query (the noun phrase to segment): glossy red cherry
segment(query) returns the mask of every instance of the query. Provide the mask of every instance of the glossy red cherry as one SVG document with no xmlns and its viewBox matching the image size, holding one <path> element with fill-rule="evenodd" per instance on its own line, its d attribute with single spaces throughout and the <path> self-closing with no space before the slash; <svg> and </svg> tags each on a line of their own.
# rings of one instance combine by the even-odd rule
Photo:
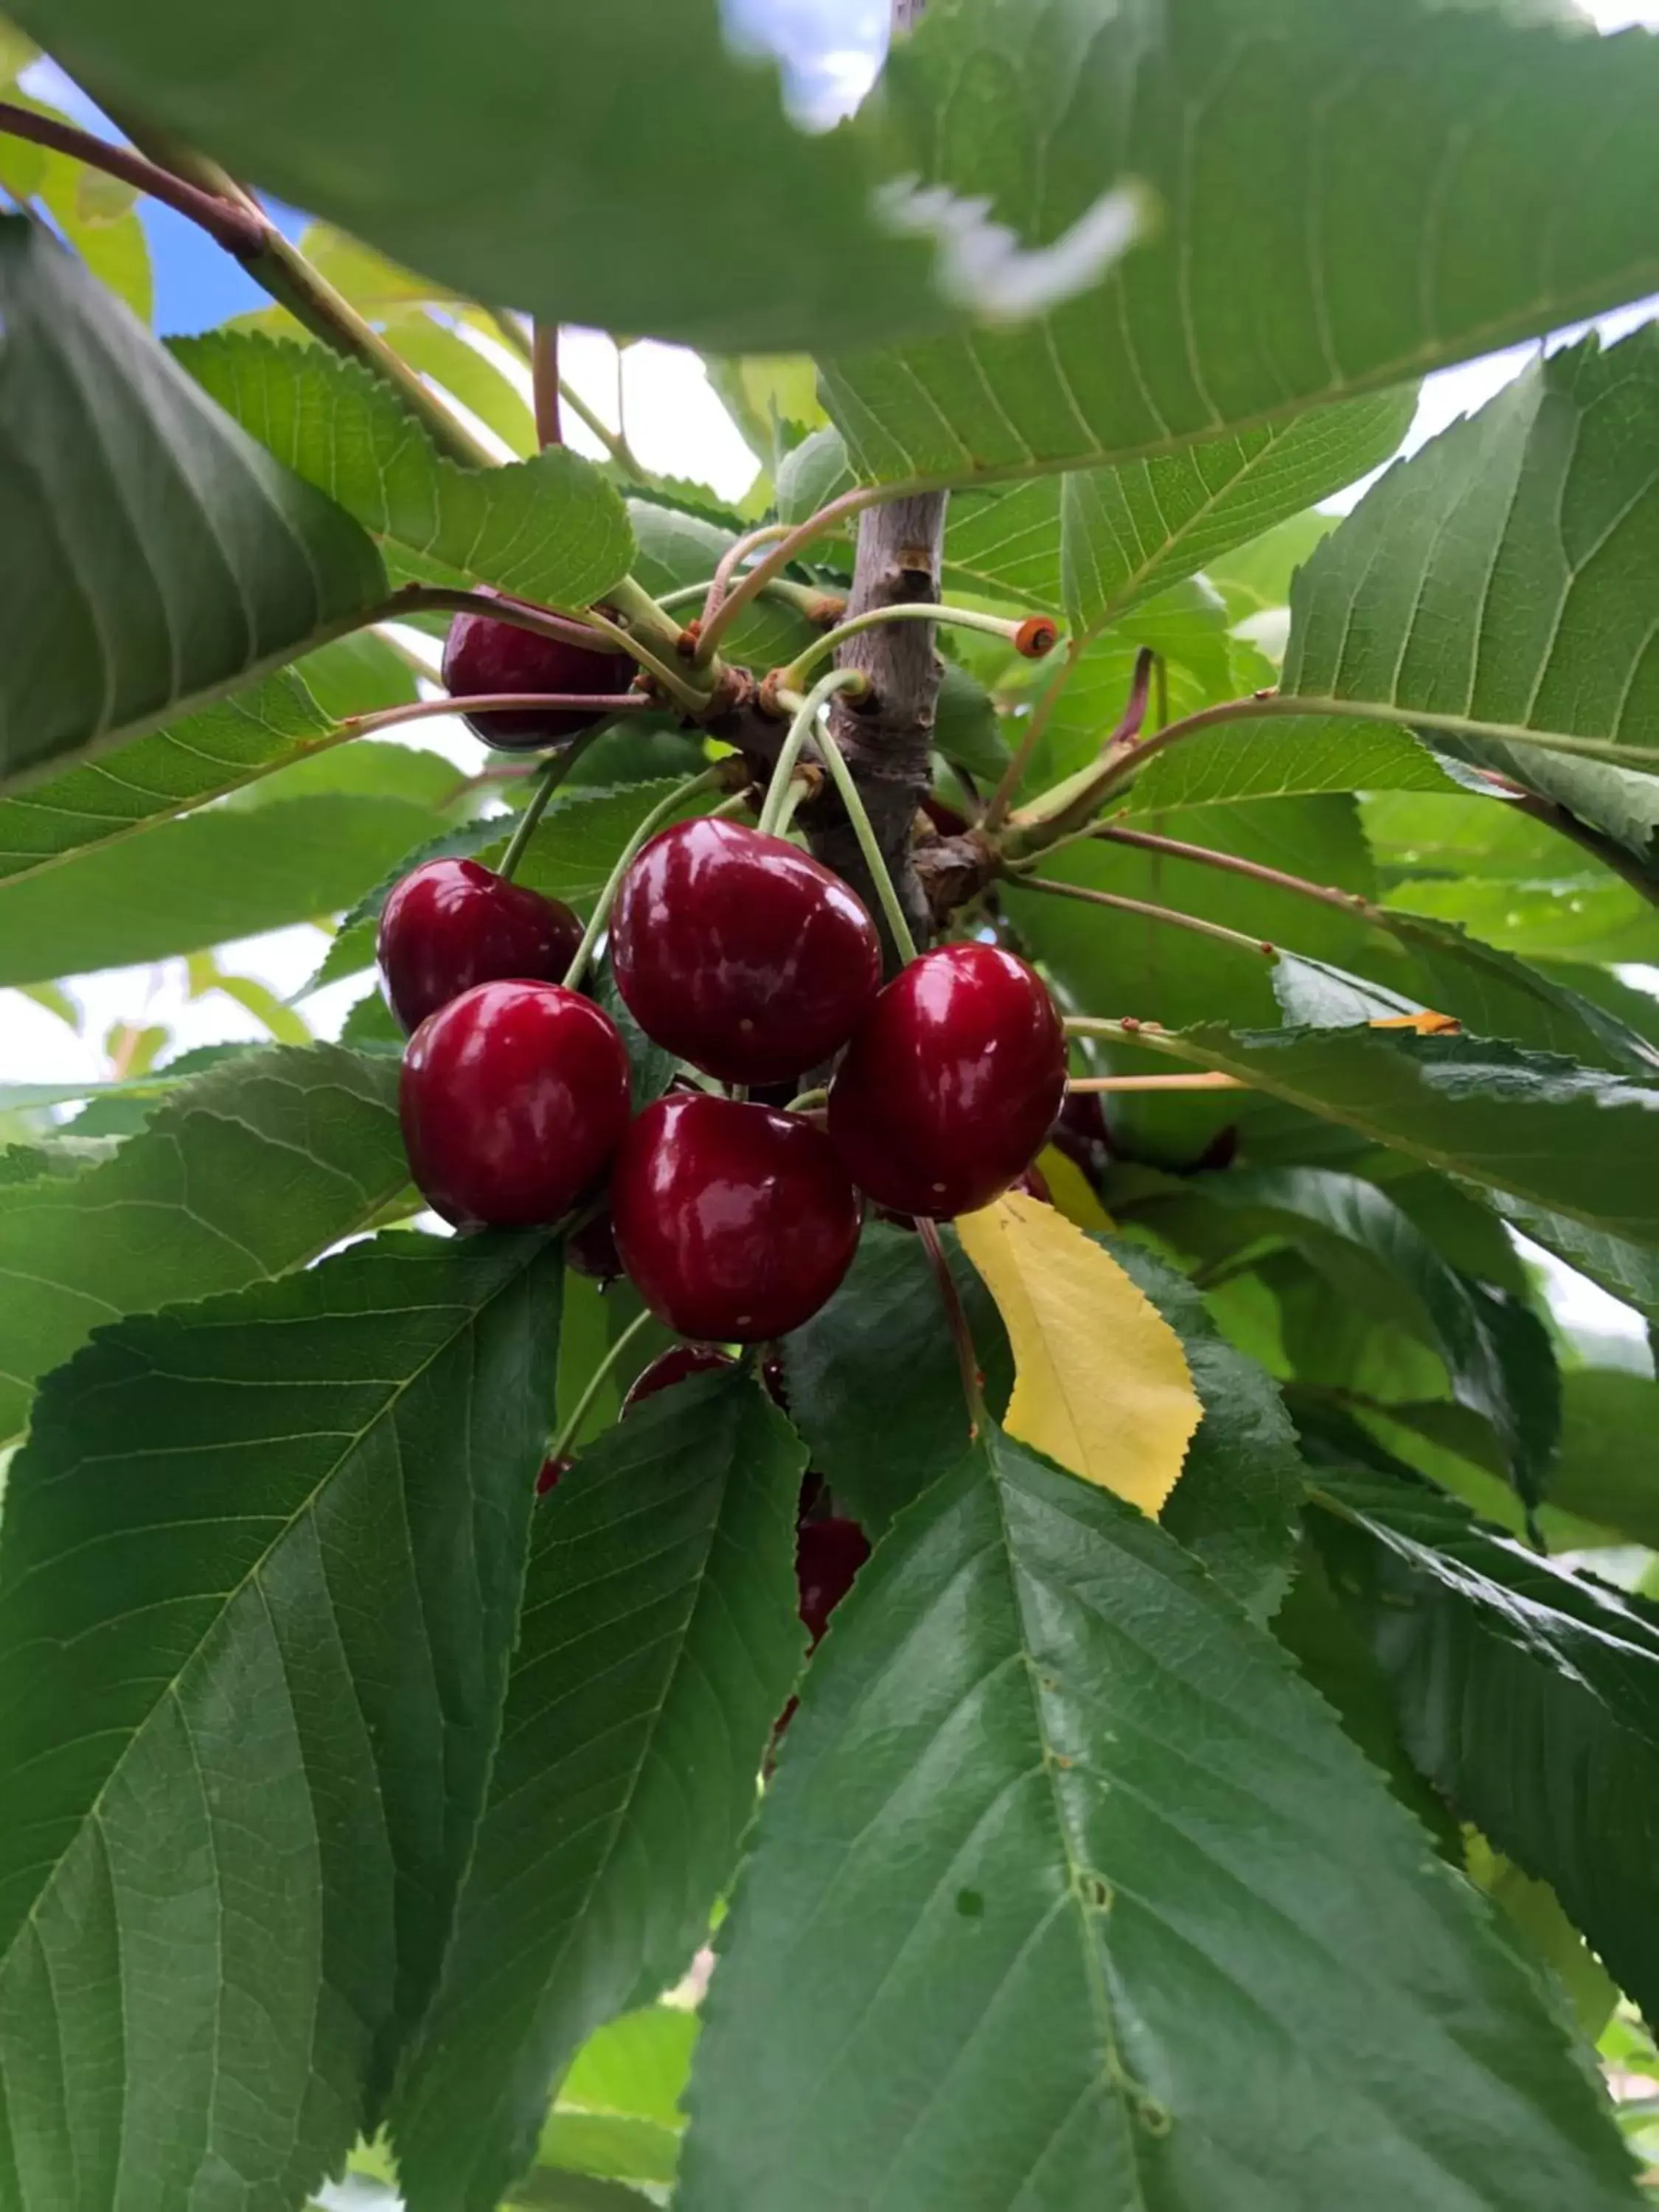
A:
<svg viewBox="0 0 1659 2212">
<path fill-rule="evenodd" d="M 855 1182 L 880 1206 L 941 1219 L 983 1206 L 1008 1187 L 1036 1158 L 1062 1104 L 1066 1076 L 1066 1039 L 1047 987 L 1025 963 L 995 946 L 970 943 L 942 946 L 915 959 L 884 989 L 854 1038 L 830 1090 L 829 1132 Z"/>
<path fill-rule="evenodd" d="M 574 1271 L 605 1285 L 620 1278 L 624 1270 L 617 1248 L 609 1208 L 605 1207 L 569 1232 L 565 1241 L 564 1254 L 567 1265 Z"/>
<path fill-rule="evenodd" d="M 878 936 L 862 903 L 839 878 L 787 842 L 728 821 L 701 818 L 671 826 L 647 842 L 625 878 L 611 915 L 611 963 L 618 990 L 636 1019 L 655 1042 L 725 1082 L 760 1086 L 792 1078 L 828 1059 L 848 1042 L 881 987 L 881 954 Z"/>
<path fill-rule="evenodd" d="M 1009 1187 L 1011 1191 L 1024 1194 L 1048 1205 L 1053 1205 L 1052 1194 L 1046 1177 L 1038 1165 L 1034 1163 Z"/>
<path fill-rule="evenodd" d="M 432 1206 L 455 1225 L 538 1225 L 557 1220 L 601 1175 L 629 1124 L 630 1069 L 623 1041 L 608 1016 L 589 1000 L 545 981 L 501 981 L 478 985 L 427 1018 L 405 1048 L 399 1092 L 403 1133 L 413 1180 Z"/>
<path fill-rule="evenodd" d="M 442 682 L 454 698 L 505 693 L 614 695 L 629 690 L 636 666 L 629 654 L 592 651 L 483 615 L 461 612 L 451 623 L 442 661 Z M 537 750 L 564 744 L 605 717 L 593 711 L 535 712 L 526 710 L 467 717 L 468 726 L 489 745 L 504 750 Z"/>
<path fill-rule="evenodd" d="M 566 972 L 580 941 L 583 926 L 570 908 L 501 878 L 475 860 L 445 858 L 424 863 L 398 882 L 386 902 L 380 923 L 378 952 L 388 1002 L 405 1030 L 412 1032 L 427 1016 L 480 982 L 512 978 L 556 981 Z"/>
<path fill-rule="evenodd" d="M 630 1387 L 622 1401 L 621 1414 L 624 1416 L 641 1401 L 668 1389 L 694 1374 L 734 1367 L 732 1357 L 709 1346 L 683 1344 L 671 1347 L 647 1364 Z"/>
<path fill-rule="evenodd" d="M 850 1589 L 859 1571 L 870 1556 L 871 1547 L 860 1526 L 849 1519 L 828 1516 L 800 1523 L 797 1538 L 797 1571 L 799 1616 L 808 1630 L 811 1646 L 815 1648 L 824 1632 L 831 1613 Z"/>
<path fill-rule="evenodd" d="M 787 1334 L 824 1304 L 846 1274 L 856 1249 L 861 1221 L 857 1197 L 828 1139 L 798 1116 L 703 1094 L 672 1093 L 647 1108 L 629 1126 L 612 1173 L 611 1205 L 617 1243 L 629 1274 L 652 1312 L 682 1334 L 705 1341 L 757 1341 Z"/>
</svg>

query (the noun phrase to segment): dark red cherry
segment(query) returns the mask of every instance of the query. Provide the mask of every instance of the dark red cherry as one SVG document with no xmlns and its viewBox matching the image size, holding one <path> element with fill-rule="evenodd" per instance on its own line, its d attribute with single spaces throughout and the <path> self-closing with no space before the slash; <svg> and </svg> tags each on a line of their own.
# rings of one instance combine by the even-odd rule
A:
<svg viewBox="0 0 1659 2212">
<path fill-rule="evenodd" d="M 1097 1092 L 1068 1091 L 1048 1139 L 1091 1180 L 1097 1180 L 1109 1163 L 1111 1146 L 1101 1097 Z"/>
<path fill-rule="evenodd" d="M 871 1547 L 860 1526 L 849 1519 L 828 1516 L 800 1523 L 797 1532 L 797 1570 L 799 1614 L 809 1632 L 811 1647 L 815 1647 L 823 1636 L 831 1613 L 850 1589 L 859 1571 L 869 1557 Z"/>
<path fill-rule="evenodd" d="M 557 1487 L 561 1480 L 574 1463 L 573 1456 L 567 1455 L 554 1459 L 544 1459 L 537 1477 L 536 1492 L 538 1498 L 544 1496 Z"/>
<path fill-rule="evenodd" d="M 1011 1191 L 1025 1194 L 1045 1204 L 1053 1205 L 1052 1194 L 1046 1177 L 1038 1165 L 1034 1163 L 1009 1187 Z"/>
<path fill-rule="evenodd" d="M 836 1289 L 852 1263 L 861 1224 L 857 1198 L 828 1138 L 797 1115 L 702 1094 L 672 1093 L 650 1105 L 631 1123 L 618 1154 L 611 1187 L 617 1243 L 629 1276 L 653 1313 L 684 1336 L 705 1341 L 756 1341 L 786 1334 L 814 1314 Z"/>
<path fill-rule="evenodd" d="M 582 924 L 570 908 L 501 878 L 476 860 L 446 857 L 419 866 L 395 886 L 386 902 L 380 924 L 378 953 L 388 1002 L 405 1030 L 412 1032 L 428 1015 L 480 982 L 512 978 L 558 981 L 568 969 L 582 936 Z"/>
<path fill-rule="evenodd" d="M 617 1248 L 608 1206 L 570 1231 L 565 1241 L 564 1250 L 567 1265 L 575 1272 L 605 1285 L 618 1279 L 624 1271 Z"/>
<path fill-rule="evenodd" d="M 628 654 L 592 651 L 483 615 L 461 612 L 451 623 L 442 661 L 442 682 L 454 698 L 505 693 L 615 695 L 629 690 L 636 667 Z M 468 726 L 489 745 L 504 750 L 538 750 L 563 744 L 605 718 L 594 711 L 533 712 L 527 710 L 467 717 Z"/>
<path fill-rule="evenodd" d="M 646 1366 L 629 1389 L 620 1407 L 623 1416 L 646 1399 L 668 1389 L 692 1375 L 735 1366 L 732 1357 L 709 1346 L 683 1344 L 670 1347 Z"/>
<path fill-rule="evenodd" d="M 545 981 L 502 981 L 477 985 L 431 1015 L 418 1028 L 404 1052 L 400 1092 L 402 1129 L 413 1179 L 430 1205 L 457 1226 L 541 1224 L 558 1219 L 603 1173 L 629 1122 L 630 1070 L 623 1042 L 608 1016 L 590 1000 Z"/>
<path fill-rule="evenodd" d="M 1047 987 L 1025 963 L 994 945 L 971 943 L 942 946 L 914 960 L 884 988 L 852 1043 L 830 1088 L 828 1130 L 854 1181 L 879 1206 L 940 1219 L 981 1207 L 1009 1187 L 1036 1158 L 1060 1109 L 1066 1080 L 1066 1040 Z"/>
<path fill-rule="evenodd" d="M 655 1042 L 725 1082 L 762 1086 L 792 1078 L 831 1057 L 853 1033 L 880 989 L 881 955 L 878 936 L 862 903 L 839 878 L 787 842 L 728 821 L 699 818 L 671 826 L 647 842 L 625 878 L 611 915 L 611 963 L 618 990 L 636 1019 Z"/>
</svg>

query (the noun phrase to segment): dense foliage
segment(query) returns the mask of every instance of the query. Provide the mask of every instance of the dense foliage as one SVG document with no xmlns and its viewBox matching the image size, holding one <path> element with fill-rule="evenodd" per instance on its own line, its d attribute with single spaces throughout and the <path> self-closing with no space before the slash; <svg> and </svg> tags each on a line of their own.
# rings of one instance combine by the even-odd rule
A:
<svg viewBox="0 0 1659 2212">
<path fill-rule="evenodd" d="M 1659 332 L 1567 336 L 1334 517 L 1322 504 L 1397 453 L 1425 374 L 1642 300 L 1659 270 L 1659 37 L 1600 37 L 1562 0 L 934 0 L 848 125 L 809 135 L 704 0 L 13 1 L 0 71 L 0 982 L 74 1021 L 76 977 L 181 957 L 270 1038 L 182 1054 L 134 1007 L 104 1082 L 0 1087 L 0 2212 L 299 2212 L 335 2179 L 414 2212 L 1608 2212 L 1659 2196 L 1659 1391 L 1638 1329 L 1659 1326 L 1659 1000 L 1626 972 L 1659 959 Z M 561 323 L 695 346 L 756 460 L 743 500 L 651 471 L 557 374 Z M 271 296 L 205 336 L 156 337 L 140 191 L 195 219 Z M 326 957 L 291 1005 L 225 963 L 227 944 L 325 916 Z M 1624 1303 L 1632 1333 L 1588 1346 L 1551 1309 L 1540 1250 Z M 476 777 L 421 742 L 453 693 L 491 749 Z M 94 136 L 43 99 L 36 39 L 120 130 Z M 338 1039 L 313 1036 L 316 989 L 363 984 Z M 309 212 L 295 246 L 239 178 Z"/>
</svg>

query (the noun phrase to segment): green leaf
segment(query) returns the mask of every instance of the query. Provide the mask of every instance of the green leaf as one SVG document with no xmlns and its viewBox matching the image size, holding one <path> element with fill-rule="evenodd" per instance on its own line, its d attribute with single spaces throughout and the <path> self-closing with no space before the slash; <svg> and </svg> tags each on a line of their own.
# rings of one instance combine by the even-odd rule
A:
<svg viewBox="0 0 1659 2212">
<path fill-rule="evenodd" d="M 1085 2204 L 1232 2212 L 1340 2203 L 1365 2212 L 1501 2202 L 1516 2212 L 1633 2204 L 1626 2157 L 1583 2063 L 1474 1895 L 1443 1868 L 1282 1655 L 1163 1532 L 1109 1495 L 1064 1476 L 993 1431 L 878 1547 L 813 1661 L 726 1923 L 695 2064 L 678 2203 L 684 2212 L 850 2212 L 878 2203 L 906 2212 L 959 2202 L 1061 2212 Z"/>
<path fill-rule="evenodd" d="M 969 1419 L 959 1364 L 932 1269 L 917 1233 L 873 1219 L 866 1224 L 852 1268 L 839 1291 L 817 1315 L 783 1340 L 781 1350 L 789 1415 L 809 1447 L 812 1465 L 873 1537 L 932 1483 L 957 1462 L 969 1443 Z M 988 1403 L 999 1413 L 1006 1407 L 1014 1379 L 1005 1328 L 986 1285 L 947 1228 L 941 1235 L 976 1349 Z"/>
<path fill-rule="evenodd" d="M 1551 1498 L 1563 1509 L 1616 1532 L 1628 1540 L 1659 1552 L 1659 1475 L 1654 1463 L 1654 1438 L 1659 1432 L 1659 1387 L 1651 1378 L 1616 1370 L 1588 1368 L 1570 1370 L 1563 1376 L 1563 1430 L 1559 1455 L 1551 1477 Z"/>
<path fill-rule="evenodd" d="M 0 597 L 8 623 L 0 668 L 0 784 L 40 776 L 52 763 L 100 750 L 237 686 L 355 622 L 386 593 L 385 571 L 371 544 L 345 514 L 283 469 L 216 409 L 139 325 L 40 229 L 22 218 L 0 218 L 0 313 L 7 339 L 0 390 Z"/>
<path fill-rule="evenodd" d="M 0 2127 L 19 2204 L 129 2202 L 137 2212 L 167 2212 L 207 2191 L 291 2205 L 337 2166 L 373 2113 L 436 1981 L 497 1737 L 556 1337 L 557 1258 L 539 1237 L 434 1240 L 397 1236 L 279 1283 L 119 1325 L 46 1386 L 31 1442 L 11 1470 L 0 1550 L 0 1762 L 9 1814 L 0 1843 Z"/>
<path fill-rule="evenodd" d="M 1182 1243 L 1194 1209 L 1220 1208 L 1228 1218 L 1224 1233 L 1244 1247 L 1264 1237 L 1285 1237 L 1311 1262 L 1340 1306 L 1401 1324 L 1436 1351 L 1444 1364 L 1454 1398 L 1490 1421 L 1522 1495 L 1536 1503 L 1560 1432 L 1561 1385 L 1547 1330 L 1522 1302 L 1468 1280 L 1447 1263 L 1389 1194 L 1359 1176 L 1312 1167 L 1243 1170 L 1191 1179 L 1182 1198 L 1137 1210 L 1137 1219 Z"/>
<path fill-rule="evenodd" d="M 0 984 L 155 960 L 325 915 L 349 904 L 435 826 L 433 811 L 402 799 L 319 795 L 278 801 L 252 812 L 220 808 L 158 824 L 142 837 L 110 842 L 0 885 Z"/>
<path fill-rule="evenodd" d="M 753 1809 L 756 1781 L 770 1728 L 788 1693 L 801 1647 L 793 1572 L 794 1510 L 805 1454 L 754 1379 L 739 1372 L 695 1378 L 647 1401 L 586 1453 L 538 1514 L 521 1631 L 491 1789 L 441 1989 L 392 2110 L 400 2175 L 411 2211 L 487 2212 L 533 2153 L 552 2078 L 592 2027 L 677 1978 L 702 1938 Z"/>
<path fill-rule="evenodd" d="M 1180 9 L 1098 0 L 936 0 L 917 33 L 891 55 L 871 123 L 926 186 L 990 197 L 1000 221 L 1053 241 L 1118 177 L 1134 176 L 1156 204 L 1158 228 L 1091 290 L 1025 324 L 827 362 L 823 395 L 864 475 L 885 481 L 971 479 L 1117 461 L 1285 418 L 1308 406 L 1382 388 L 1649 293 L 1656 278 L 1659 160 L 1636 120 L 1659 85 L 1659 51 L 1638 34 L 1617 41 L 1518 26 L 1508 11 L 1411 0 L 1206 0 Z"/>
<path fill-rule="evenodd" d="M 1334 1473 L 1320 1476 L 1311 1525 L 1336 1589 L 1389 1680 L 1404 1737 L 1417 1765 L 1455 1808 L 1528 1874 L 1547 1882 L 1623 1988 L 1649 2013 L 1659 2008 L 1659 1938 L 1651 1909 L 1651 1810 L 1659 1785 L 1659 1611 L 1480 1528 L 1462 1506 L 1413 1486 Z"/>
<path fill-rule="evenodd" d="M 985 689 L 966 669 L 946 660 L 935 702 L 933 740 L 935 750 L 954 766 L 963 770 L 994 789 L 1008 765 L 1011 754 L 999 726 L 995 704 Z"/>
<path fill-rule="evenodd" d="M 413 668 L 387 637 L 371 629 L 356 631 L 303 657 L 294 670 L 325 715 L 335 720 L 415 701 L 421 696 Z"/>
<path fill-rule="evenodd" d="M 1289 720 L 1247 722 L 1203 731 L 1154 757 L 1137 775 L 1125 795 L 1129 814 L 1158 813 L 1175 808 L 1318 793 L 1451 793 L 1450 780 L 1431 751 L 1407 731 L 1354 720 L 1297 718 Z"/>
<path fill-rule="evenodd" d="M 1497 1209 L 1513 1227 L 1553 1252 L 1614 1296 L 1646 1316 L 1650 1323 L 1659 1323 L 1659 1253 L 1505 1192 L 1496 1192 L 1493 1200 Z"/>
<path fill-rule="evenodd" d="M 456 330 L 417 307 L 389 316 L 382 332 L 398 356 L 454 397 L 522 459 L 535 454 L 538 444 L 532 408 L 501 368 Z"/>
<path fill-rule="evenodd" d="M 561 447 L 507 467 L 466 471 L 441 454 L 392 388 L 359 365 L 316 348 L 281 343 L 259 336 L 220 333 L 173 342 L 173 353 L 207 392 L 277 459 L 352 514 L 380 545 L 395 580 L 488 585 L 548 605 L 579 611 L 601 597 L 629 573 L 634 541 L 621 498 L 594 465 Z"/>
<path fill-rule="evenodd" d="M 1297 572 L 1339 522 L 1335 515 L 1313 509 L 1278 524 L 1264 534 L 1205 564 L 1208 578 L 1222 593 L 1237 621 L 1269 611 L 1288 608 L 1291 582 Z"/>
<path fill-rule="evenodd" d="M 365 1230 L 408 1182 L 396 1111 L 397 1066 L 325 1046 L 262 1053 L 228 1063 L 181 1088 L 114 1157 L 75 1179 L 0 1190 L 0 1341 L 5 1348 L 0 1379 L 0 1441 L 16 1436 L 26 1424 L 33 1381 L 70 1356 L 94 1328 L 130 1313 L 239 1287 L 307 1265 L 342 1238 Z"/>
<path fill-rule="evenodd" d="M 1654 1138 L 1650 1116 L 1659 1112 L 1659 1090 L 1558 1059 L 1476 1038 L 1366 1030 L 1234 1032 L 1212 1023 L 1181 1033 L 1177 1056 L 1241 1078 L 1279 1097 L 1437 1167 L 1567 1218 L 1585 1228 L 1643 1244 L 1659 1244 L 1659 1191 L 1650 1170 Z"/>
<path fill-rule="evenodd" d="M 714 0 L 552 0 L 527 12 L 506 0 L 484 0 L 461 37 L 440 0 L 368 0 L 343 12 L 326 0 L 299 0 L 279 17 L 239 24 L 233 38 L 210 0 L 136 13 L 121 0 L 21 0 L 24 17 L 49 21 L 53 55 L 108 99 L 216 155 L 230 168 L 466 295 L 612 331 L 650 334 L 724 352 L 791 352 L 944 326 L 950 314 L 930 279 L 931 252 L 878 221 L 872 191 L 890 167 L 849 132 L 809 136 L 786 118 L 775 65 L 731 52 Z M 685 224 L 694 179 L 699 244 L 691 251 Z M 432 160 L 441 146 L 447 184 L 435 189 Z M 627 85 L 627 113 L 614 110 L 609 91 Z M 720 163 L 714 135 L 744 160 Z"/>
<path fill-rule="evenodd" d="M 7 137 L 0 145 L 0 184 L 20 204 L 33 200 L 41 205 L 90 274 L 130 308 L 142 324 L 151 319 L 154 294 L 145 230 L 134 208 L 134 188 L 86 165 L 66 153 Z M 71 120 L 58 109 L 25 95 L 22 105 L 59 123 Z"/>
<path fill-rule="evenodd" d="M 1192 1381 L 1205 1409 L 1177 1482 L 1159 1517 L 1168 1533 L 1200 1559 L 1215 1580 L 1253 1620 L 1264 1623 L 1272 1618 L 1288 1589 L 1298 1536 L 1304 1473 L 1292 1425 L 1272 1380 L 1257 1364 L 1223 1340 L 1206 1313 L 1200 1295 L 1185 1278 L 1127 1240 L 1097 1238 L 1180 1336 Z"/>
<path fill-rule="evenodd" d="M 1475 762 L 1530 782 L 1531 733 L 1642 744 L 1650 735 L 1659 691 L 1649 665 L 1650 579 L 1659 572 L 1659 500 L 1649 481 L 1649 463 L 1659 428 L 1659 333 L 1643 329 L 1605 351 L 1595 337 L 1540 360 L 1472 418 L 1461 421 L 1382 481 L 1297 575 L 1282 689 L 1288 695 L 1413 714 Z"/>
<path fill-rule="evenodd" d="M 71 854 L 162 825 L 179 813 L 306 756 L 331 728 L 305 684 L 291 670 L 122 748 L 112 760 L 76 767 L 27 791 L 0 798 L 0 887 L 55 870 Z M 0 889 L 0 915 L 7 911 Z"/>
<path fill-rule="evenodd" d="M 1113 469 L 1071 474 L 1063 480 L 1062 546 L 1066 611 L 1074 630 L 1091 632 L 1118 621 L 1131 609 L 1367 473 L 1393 455 L 1415 413 L 1416 390 L 1407 388 L 1305 414 L 1242 437 L 1203 441 L 1178 453 Z"/>
<path fill-rule="evenodd" d="M 657 596 L 711 580 L 722 556 L 736 540 L 737 533 L 697 516 L 644 500 L 629 500 L 627 509 L 638 549 L 632 572 L 645 589 Z M 721 646 L 722 653 L 733 663 L 762 670 L 787 664 L 820 633 L 796 609 L 763 595 L 742 615 Z M 678 610 L 683 622 L 702 614 L 702 605 L 693 602 Z"/>
</svg>

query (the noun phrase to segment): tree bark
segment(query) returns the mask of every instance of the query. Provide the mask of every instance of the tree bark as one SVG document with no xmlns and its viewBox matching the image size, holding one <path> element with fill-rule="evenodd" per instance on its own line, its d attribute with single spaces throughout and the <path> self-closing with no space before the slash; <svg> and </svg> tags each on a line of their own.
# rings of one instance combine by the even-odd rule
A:
<svg viewBox="0 0 1659 2212">
<path fill-rule="evenodd" d="M 909 925 L 920 945 L 932 934 L 932 916 L 910 857 L 912 831 L 920 803 L 931 786 L 930 752 L 937 696 L 942 673 L 932 623 L 901 622 L 860 633 L 840 650 L 837 665 L 857 668 L 870 678 L 871 693 L 856 708 L 838 699 L 831 703 L 830 732 L 850 764 Z M 860 521 L 848 616 L 902 603 L 938 600 L 948 494 L 900 497 L 865 512 Z M 898 964 L 863 857 L 839 800 L 830 790 L 802 810 L 800 820 L 816 854 L 856 889 L 882 929 L 890 972 Z M 921 19 L 927 0 L 892 0 L 892 32 L 902 36 Z"/>
</svg>

